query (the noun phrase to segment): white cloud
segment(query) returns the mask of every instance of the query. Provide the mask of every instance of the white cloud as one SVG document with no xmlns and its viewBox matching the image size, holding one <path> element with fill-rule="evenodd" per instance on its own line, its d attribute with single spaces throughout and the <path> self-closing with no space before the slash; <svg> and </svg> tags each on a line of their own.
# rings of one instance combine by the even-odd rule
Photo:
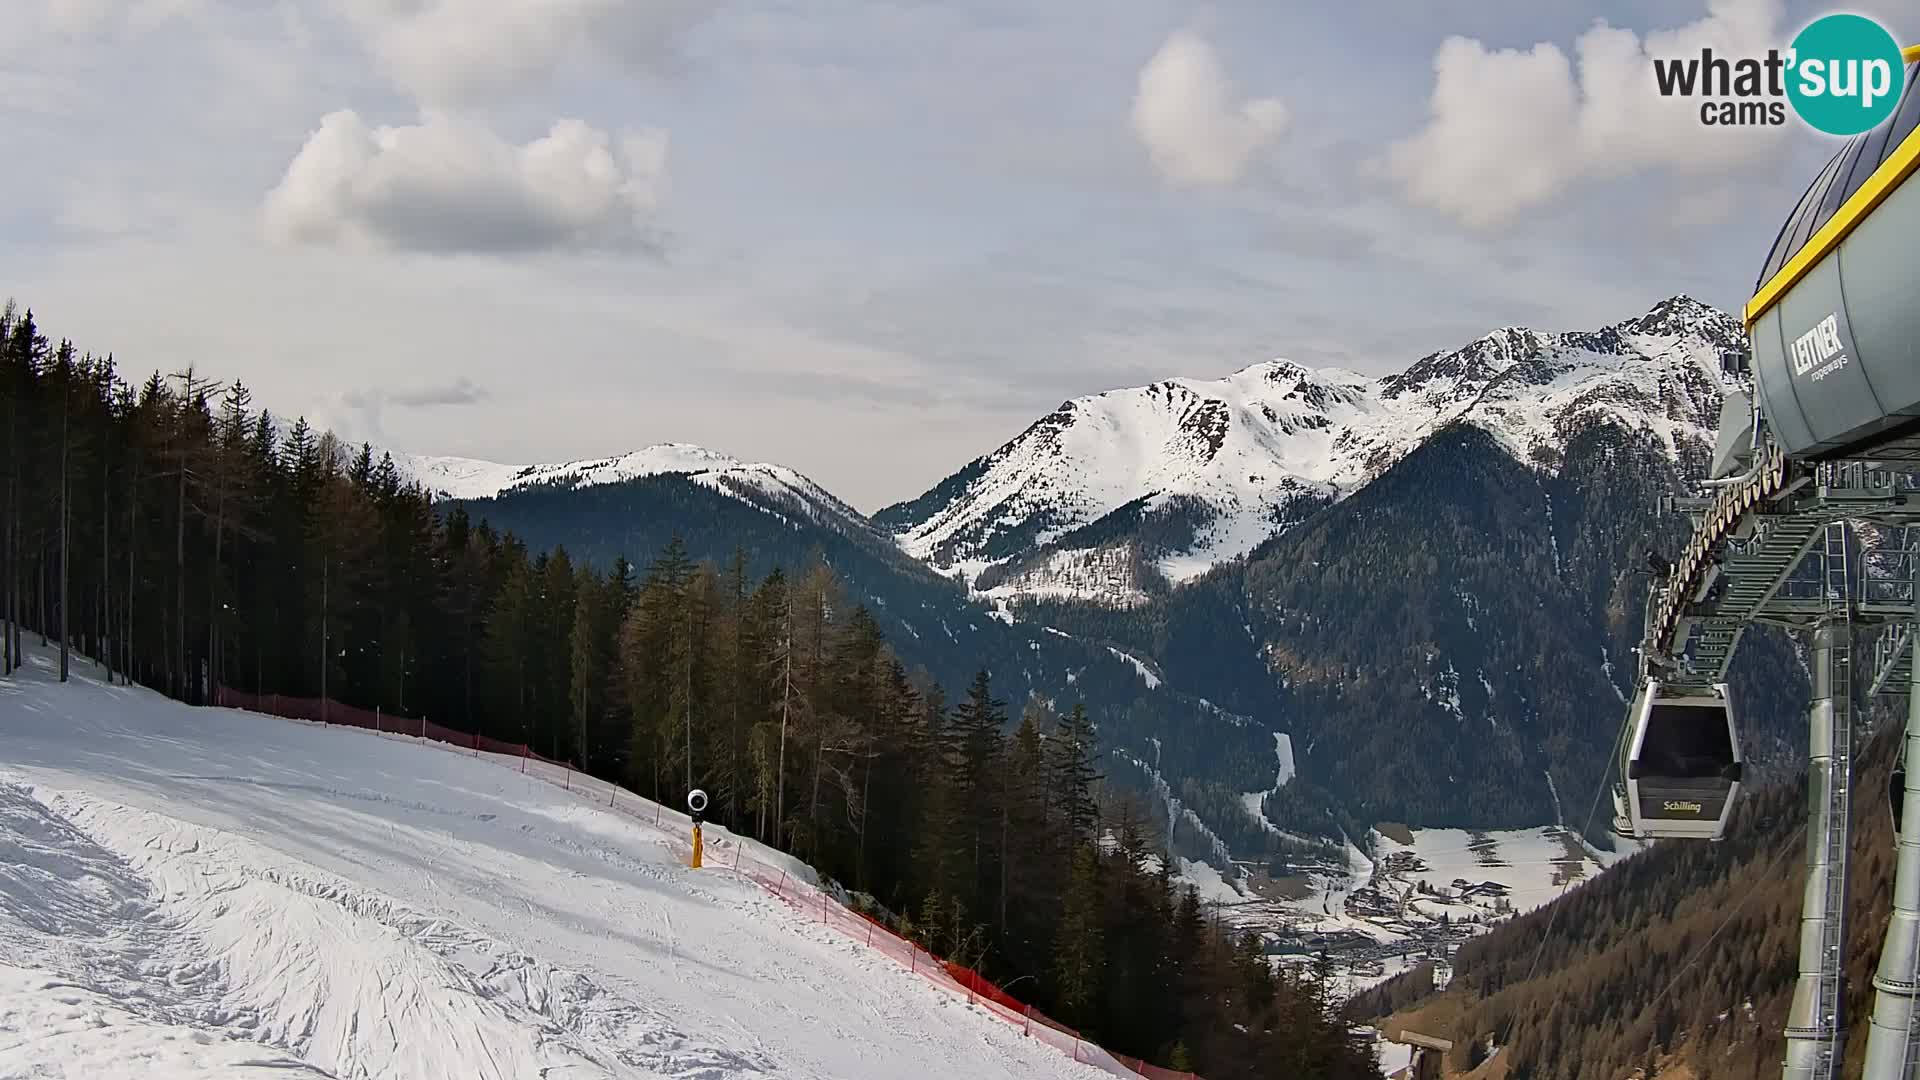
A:
<svg viewBox="0 0 1920 1080">
<path fill-rule="evenodd" d="M 1194 32 L 1182 30 L 1173 34 L 1140 72 L 1132 114 L 1133 132 L 1148 152 L 1157 171 L 1171 184 L 1187 187 L 1222 186 L 1238 182 L 1254 155 L 1282 135 L 1290 119 L 1285 102 L 1267 97 L 1234 105 L 1231 85 L 1214 50 Z"/>
<path fill-rule="evenodd" d="M 1425 129 L 1391 146 L 1376 167 L 1397 183 L 1406 201 L 1450 214 L 1470 226 L 1487 227 L 1504 223 L 1522 211 L 1552 201 L 1582 181 L 1663 168 L 1694 181 L 1763 161 L 1787 143 L 1787 127 L 1710 127 L 1700 123 L 1698 99 L 1660 97 L 1654 81 L 1653 58 L 1697 56 L 1705 45 L 1728 57 L 1755 56 L 1780 43 L 1781 0 L 1710 0 L 1707 15 L 1689 25 L 1645 36 L 1598 21 L 1575 41 L 1577 65 L 1554 43 L 1538 43 L 1529 50 L 1491 49 L 1477 39 L 1450 37 L 1434 57 L 1435 82 Z"/>
<path fill-rule="evenodd" d="M 664 195 L 668 138 L 662 130 L 628 134 L 618 140 L 578 120 L 559 120 L 545 137 L 517 146 L 473 122 L 431 112 L 416 126 L 370 128 L 350 109 L 326 115 L 265 200 L 267 234 L 279 243 L 444 252 L 486 252 L 625 247 L 644 242 L 646 219 Z"/>
<path fill-rule="evenodd" d="M 46 44 L 48 37 L 69 40 L 133 34 L 152 30 L 168 22 L 200 14 L 202 0 L 11 0 L 0 23 L 0 52 L 10 52 L 17 48 Z"/>
<path fill-rule="evenodd" d="M 641 67 L 667 60 L 681 31 L 703 16 L 713 5 L 687 0 L 340 0 L 350 23 L 390 78 L 425 102 L 456 103 L 504 95 L 547 80 L 565 66 L 587 60 L 624 68 Z"/>
</svg>

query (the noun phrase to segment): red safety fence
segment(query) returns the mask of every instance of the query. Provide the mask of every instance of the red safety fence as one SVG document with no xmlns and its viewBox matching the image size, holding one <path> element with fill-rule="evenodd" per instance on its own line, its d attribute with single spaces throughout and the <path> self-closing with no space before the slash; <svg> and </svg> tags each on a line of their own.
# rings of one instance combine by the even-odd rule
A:
<svg viewBox="0 0 1920 1080">
<path fill-rule="evenodd" d="M 909 971 L 1083 1063 L 1118 1076 L 1142 1076 L 1160 1080 L 1202 1080 L 1194 1073 L 1170 1070 L 1106 1050 L 1016 998 L 972 969 L 938 958 L 922 946 L 898 935 L 875 918 L 847 907 L 829 891 L 801 878 L 797 861 L 791 870 L 778 864 L 783 854 L 709 824 L 702 860 L 705 867 L 736 872 L 793 907 L 797 912 L 889 957 Z M 217 686 L 214 702 L 220 706 L 308 721 L 342 725 L 439 744 L 481 756 L 589 799 L 602 807 L 661 830 L 666 846 L 691 858 L 690 818 L 608 782 L 578 771 L 572 764 L 545 758 L 524 745 L 461 732 L 428 721 L 343 705 L 330 700 L 249 694 Z"/>
<path fill-rule="evenodd" d="M 410 736 L 451 745 L 481 753 L 533 759 L 570 768 L 575 766 L 542 756 L 526 745 L 463 732 L 433 723 L 422 717 L 412 717 L 351 706 L 329 699 L 296 697 L 273 694 L 250 694 L 219 685 L 215 690 L 215 705 L 292 718 Z"/>
</svg>

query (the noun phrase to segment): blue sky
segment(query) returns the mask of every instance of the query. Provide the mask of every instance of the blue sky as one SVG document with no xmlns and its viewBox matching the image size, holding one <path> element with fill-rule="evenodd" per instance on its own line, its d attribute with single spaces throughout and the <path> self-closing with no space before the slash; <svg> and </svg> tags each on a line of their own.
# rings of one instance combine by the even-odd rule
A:
<svg viewBox="0 0 1920 1080">
<path fill-rule="evenodd" d="M 1582 329 L 1620 320 L 1682 290 L 1731 309 L 1745 299 L 1775 227 L 1833 144 L 1798 127 L 1705 133 L 1688 107 L 1653 100 L 1647 52 L 1778 46 L 1826 7 L 1769 0 L 1581 5 L 1544 0 L 1365 0 L 1344 4 L 815 0 L 21 0 L 0 31 L 0 122 L 14 167 L 0 170 L 0 292 L 34 306 L 49 327 L 140 372 L 184 366 L 249 382 L 261 402 L 400 449 L 511 461 L 566 460 L 675 439 L 796 466 L 864 509 L 913 495 L 1069 396 L 1176 375 L 1214 377 L 1275 356 L 1380 374 L 1504 324 Z M 1892 3 L 1853 6 L 1918 41 Z"/>
</svg>

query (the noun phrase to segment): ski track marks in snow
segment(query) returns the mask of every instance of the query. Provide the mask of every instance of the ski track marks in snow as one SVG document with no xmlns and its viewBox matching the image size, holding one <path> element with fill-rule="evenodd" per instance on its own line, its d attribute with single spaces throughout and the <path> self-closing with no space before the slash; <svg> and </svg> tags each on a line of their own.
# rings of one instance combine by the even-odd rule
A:
<svg viewBox="0 0 1920 1080">
<path fill-rule="evenodd" d="M 627 1078 L 689 1080 L 1083 1077 L 1102 1075 L 957 999 L 719 867 L 691 872 L 668 847 L 668 834 L 490 761 L 407 740 L 226 710 L 187 708 L 142 690 L 101 686 L 83 665 L 74 684 L 56 685 L 40 652 L 23 676 L 0 690 L 0 1076 L 318 1077 L 450 1080 Z"/>
</svg>

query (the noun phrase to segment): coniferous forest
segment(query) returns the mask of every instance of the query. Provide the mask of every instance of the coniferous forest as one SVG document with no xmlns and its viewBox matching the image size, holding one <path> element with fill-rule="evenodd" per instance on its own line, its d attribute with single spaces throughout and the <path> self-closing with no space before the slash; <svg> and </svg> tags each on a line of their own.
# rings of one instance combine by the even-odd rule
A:
<svg viewBox="0 0 1920 1080">
<path fill-rule="evenodd" d="M 1353 1077 L 1378 1075 L 1315 980 L 1272 971 L 1255 944 L 1208 922 L 1194 894 L 1173 888 L 1144 812 L 1105 790 L 1094 728 L 1083 708 L 999 700 L 988 670 L 952 694 L 896 659 L 870 613 L 848 600 L 823 559 L 749 578 L 746 551 L 720 565 L 692 561 L 676 542 L 645 564 L 577 565 L 564 549 L 537 551 L 456 507 L 444 511 L 387 460 L 257 405 L 242 382 L 219 383 L 193 368 L 125 380 L 113 360 L 49 337 L 30 313 L 8 305 L 0 322 L 0 671 L 13 672 L 29 637 L 58 649 L 63 676 L 73 664 L 204 705 L 219 684 L 254 693 L 330 697 L 516 742 L 674 804 L 691 783 L 711 793 L 710 819 L 800 855 L 943 956 L 966 963 L 1113 1049 L 1210 1077 Z"/>
</svg>

